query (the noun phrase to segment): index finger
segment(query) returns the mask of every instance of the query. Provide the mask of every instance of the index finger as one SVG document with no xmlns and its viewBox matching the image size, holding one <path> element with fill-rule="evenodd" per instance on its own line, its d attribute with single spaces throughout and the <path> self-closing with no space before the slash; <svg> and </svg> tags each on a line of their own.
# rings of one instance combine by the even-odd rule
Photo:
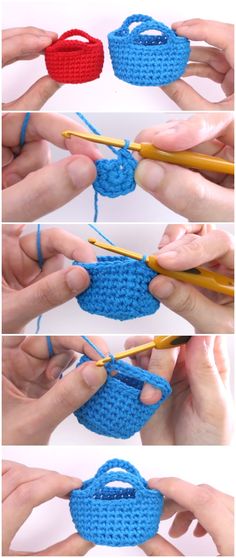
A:
<svg viewBox="0 0 236 558">
<path fill-rule="evenodd" d="M 50 340 L 53 348 L 54 355 L 65 351 L 70 350 L 86 355 L 93 360 L 97 360 L 100 358 L 98 353 L 80 336 L 50 336 Z M 23 350 L 35 358 L 49 359 L 49 354 L 46 336 L 30 336 L 25 338 L 21 345 Z M 108 352 L 108 347 L 105 341 L 101 337 L 91 336 L 88 338 L 97 346 L 99 350 L 105 354 Z"/>
<path fill-rule="evenodd" d="M 199 18 L 195 18 L 181 22 L 177 22 L 172 25 L 172 28 L 175 29 L 178 35 L 186 36 L 188 39 L 198 41 L 204 41 L 211 45 L 225 50 L 230 46 L 233 50 L 234 38 L 234 26 L 231 24 L 218 22 L 213 20 L 204 20 Z"/>
</svg>

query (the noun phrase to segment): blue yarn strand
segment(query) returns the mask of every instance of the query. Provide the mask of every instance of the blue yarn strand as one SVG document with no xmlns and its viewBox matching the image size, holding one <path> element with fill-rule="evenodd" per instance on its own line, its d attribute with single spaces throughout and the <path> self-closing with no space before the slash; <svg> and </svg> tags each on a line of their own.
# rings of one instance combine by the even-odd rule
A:
<svg viewBox="0 0 236 558">
<path fill-rule="evenodd" d="M 54 352 L 54 351 L 52 343 L 51 338 L 50 336 L 46 336 L 47 345 L 48 349 L 49 358 L 53 357 L 55 353 Z"/>
<path fill-rule="evenodd" d="M 40 330 L 42 315 L 42 314 L 38 316 L 36 326 L 35 334 L 38 334 Z"/>
<path fill-rule="evenodd" d="M 87 336 L 82 335 L 81 337 L 99 354 L 103 359 L 105 355 L 102 352 Z"/>
<path fill-rule="evenodd" d="M 98 218 L 98 192 L 94 191 L 94 217 L 93 221 L 96 222 L 97 222 Z"/>
<path fill-rule="evenodd" d="M 101 133 L 97 130 L 95 126 L 92 125 L 89 121 L 82 113 L 78 112 L 76 112 L 76 114 L 87 126 L 93 133 L 97 135 L 101 135 Z M 118 150 L 116 149 L 112 146 L 105 146 L 107 147 L 115 154 L 117 155 Z"/>
<path fill-rule="evenodd" d="M 111 245 L 114 246 L 116 245 L 107 237 L 96 227 L 92 224 L 88 224 L 89 227 L 93 229 L 96 233 L 98 233 L 101 237 L 102 238 Z"/>
<path fill-rule="evenodd" d="M 37 228 L 36 243 L 37 249 L 37 253 L 38 263 L 41 270 L 42 271 L 44 261 L 42 252 L 41 243 L 41 225 L 39 224 L 38 223 Z"/>
<path fill-rule="evenodd" d="M 31 113 L 29 112 L 27 112 L 24 117 L 20 133 L 20 141 L 19 141 L 21 149 L 24 146 L 25 142 L 26 133 L 30 117 Z"/>
</svg>

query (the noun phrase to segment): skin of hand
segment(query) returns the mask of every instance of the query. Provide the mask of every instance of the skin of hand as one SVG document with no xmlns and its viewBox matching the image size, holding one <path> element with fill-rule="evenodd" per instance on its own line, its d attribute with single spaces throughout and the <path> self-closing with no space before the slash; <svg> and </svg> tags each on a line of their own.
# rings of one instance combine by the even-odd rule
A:
<svg viewBox="0 0 236 558">
<path fill-rule="evenodd" d="M 212 222 L 230 222 L 234 220 L 234 201 L 233 176 L 205 171 L 195 171 L 172 164 L 146 159 L 142 159 L 138 164 L 135 175 L 136 181 L 140 186 L 162 204 L 191 221 Z M 190 150 L 209 155 L 220 157 L 233 162 L 234 130 L 233 113 L 200 113 L 185 120 L 174 120 L 142 131 L 134 141 L 139 142 L 147 142 L 164 151 L 174 151 Z"/>
<path fill-rule="evenodd" d="M 28 556 L 83 556 L 95 545 L 81 538 L 79 534 L 74 534 L 48 548 L 38 552 L 26 551 L 16 551 L 11 548 L 11 544 L 14 537 L 24 523 L 36 507 L 50 500 L 55 497 L 68 499 L 70 492 L 74 489 L 78 488 L 83 484 L 80 479 L 64 475 L 54 471 L 37 468 L 31 468 L 19 463 L 8 461 L 3 461 L 2 474 L 2 509 L 3 525 L 2 529 L 3 549 L 2 551 L 4 556 Z"/>
<path fill-rule="evenodd" d="M 20 134 L 24 117 L 23 113 L 8 113 L 3 115 L 3 128 L 2 135 L 3 149 L 2 153 L 3 169 L 2 174 L 3 192 L 2 196 L 3 204 L 3 222 L 30 222 L 64 205 L 77 196 L 93 183 L 96 177 L 96 168 L 94 162 L 102 156 L 95 145 L 75 137 L 66 140 L 62 135 L 62 131 L 69 129 L 76 131 L 84 131 L 84 128 L 73 120 L 62 115 L 54 113 L 31 113 L 27 127 L 24 147 L 20 148 Z M 62 149 L 70 151 L 71 155 L 52 164 L 49 142 Z"/>
<path fill-rule="evenodd" d="M 164 512 L 162 518 L 164 520 L 169 518 L 175 516 L 169 532 L 170 537 L 177 538 L 183 536 L 191 526 L 193 521 L 197 519 L 197 523 L 193 533 L 194 537 L 202 537 L 208 533 L 212 537 L 213 541 L 217 548 L 219 555 L 226 556 L 234 556 L 234 501 L 233 497 L 205 484 L 197 486 L 178 478 L 149 479 L 149 484 L 150 488 L 160 490 L 165 497 Z M 157 535 L 140 546 L 147 556 L 182 556 L 183 554 L 174 546 L 160 535 Z"/>
<path fill-rule="evenodd" d="M 2 33 L 2 67 L 18 61 L 31 60 L 43 54 L 45 49 L 57 39 L 57 33 L 32 27 L 5 29 Z M 21 97 L 11 102 L 3 104 L 3 110 L 39 110 L 46 102 L 62 85 L 49 78 L 51 77 L 46 75 L 33 84 Z"/>
<path fill-rule="evenodd" d="M 175 23 L 171 26 L 179 36 L 183 36 L 192 41 L 204 41 L 208 46 L 191 46 L 190 62 L 187 66 L 184 77 L 194 76 L 207 78 L 220 84 L 225 96 L 220 102 L 211 102 L 203 97 L 182 79 L 180 79 L 161 88 L 182 110 L 222 110 L 226 111 L 234 109 L 234 25 L 215 21 L 199 19 L 193 19 Z"/>
<path fill-rule="evenodd" d="M 87 362 L 74 370 L 60 379 L 61 373 L 74 363 L 79 357 L 78 353 L 86 354 L 90 358 L 95 361 L 99 358 L 97 352 L 84 340 L 78 336 L 50 336 L 55 355 L 49 358 L 47 342 L 45 336 L 3 336 L 3 440 L 5 445 L 30 445 L 47 444 L 53 431 L 61 421 L 86 402 L 106 381 L 106 369 Z M 160 391 L 148 385 L 144 385 L 141 395 L 141 400 L 148 405 L 160 400 L 161 395 Z M 92 337 L 91 339 L 105 355 L 109 352 L 106 344 L 100 337 Z"/>
<path fill-rule="evenodd" d="M 19 337 L 3 337 L 3 440 L 6 445 L 43 445 L 47 444 L 54 429 L 68 416 L 90 399 L 94 394 L 106 381 L 106 372 L 104 367 L 96 367 L 94 363 L 85 363 L 75 369 L 60 379 L 60 374 L 79 359 L 78 353 L 85 354 L 93 360 L 97 360 L 97 354 L 84 339 L 78 336 L 52 336 L 51 340 L 55 356 L 49 357 L 46 336 L 28 337 L 17 336 Z M 105 354 L 108 350 L 106 343 L 100 338 L 96 338 L 96 343 Z"/>
<path fill-rule="evenodd" d="M 132 361 L 134 365 L 163 376 L 170 382 L 172 389 L 171 397 L 161 406 L 141 431 L 141 437 L 143 445 L 223 445 L 230 444 L 234 430 L 234 415 L 232 399 L 229 383 L 230 368 L 227 350 L 224 337 L 215 337 L 197 336 L 191 338 L 186 344 L 177 349 L 156 350 L 148 351 L 136 355 Z M 151 341 L 148 337 L 134 337 L 126 340 L 126 349 Z"/>
<path fill-rule="evenodd" d="M 25 225 L 4 225 L 2 230 L 3 246 L 3 260 L 2 269 L 3 279 L 2 296 L 3 318 L 3 333 L 20 333 L 27 323 L 41 314 L 64 303 L 88 288 L 90 280 L 87 271 L 81 267 L 70 265 L 63 269 L 64 257 L 74 260 L 79 260 L 83 262 L 96 262 L 95 253 L 91 245 L 78 237 L 59 228 L 44 229 L 41 233 L 41 248 L 44 261 L 42 272 L 39 266 L 38 261 L 36 242 L 36 233 L 22 235 Z"/>
<path fill-rule="evenodd" d="M 158 262 L 163 268 L 170 270 L 185 270 L 200 266 L 227 276 L 233 277 L 234 263 L 234 246 L 233 237 L 223 230 L 213 230 L 213 226 L 195 225 L 187 225 L 168 225 L 159 244 L 159 250 L 157 254 Z M 184 318 L 194 326 L 197 332 L 204 333 L 234 333 L 234 307 L 232 297 L 205 289 L 201 289 L 162 275 L 158 275 L 150 282 L 149 289 L 153 296 L 159 299 L 164 305 Z"/>
</svg>

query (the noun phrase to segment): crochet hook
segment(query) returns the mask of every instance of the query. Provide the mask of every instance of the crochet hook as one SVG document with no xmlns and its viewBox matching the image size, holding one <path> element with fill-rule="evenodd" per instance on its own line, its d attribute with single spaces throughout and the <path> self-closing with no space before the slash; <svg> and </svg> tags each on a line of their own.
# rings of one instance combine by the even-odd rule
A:
<svg viewBox="0 0 236 558">
<path fill-rule="evenodd" d="M 234 163 L 219 157 L 214 157 L 204 154 L 191 151 L 187 151 L 169 152 L 161 150 L 151 144 L 145 143 L 138 144 L 134 142 L 129 144 L 128 149 L 139 152 L 140 155 L 144 158 L 170 163 L 189 168 L 208 171 L 212 171 L 227 174 L 234 175 Z M 125 146 L 125 140 L 92 134 L 67 130 L 61 133 L 65 138 L 69 138 L 72 136 L 76 136 L 89 141 L 121 148 Z"/>
<path fill-rule="evenodd" d="M 145 344 L 140 345 L 127 350 L 120 353 L 115 354 L 114 357 L 117 361 L 124 358 L 133 356 L 137 354 L 154 348 L 159 349 L 167 349 L 179 346 L 186 344 L 190 340 L 191 336 L 156 336 L 152 341 Z M 102 366 L 113 359 L 109 356 L 101 359 L 96 362 L 96 366 Z"/>
<path fill-rule="evenodd" d="M 146 258 L 145 263 L 152 269 L 162 275 L 170 277 L 203 288 L 219 293 L 225 294 L 234 297 L 234 279 L 230 277 L 214 272 L 202 267 L 198 267 L 183 271 L 173 271 L 162 268 L 158 263 L 158 256 L 151 255 Z M 96 246 L 115 253 L 141 261 L 143 260 L 143 255 L 132 251 L 98 241 L 93 238 L 89 238 L 88 242 Z"/>
</svg>

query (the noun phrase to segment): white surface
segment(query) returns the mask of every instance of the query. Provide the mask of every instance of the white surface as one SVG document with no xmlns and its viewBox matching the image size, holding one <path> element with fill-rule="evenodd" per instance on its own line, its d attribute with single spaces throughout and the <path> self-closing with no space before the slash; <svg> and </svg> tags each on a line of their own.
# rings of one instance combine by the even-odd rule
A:
<svg viewBox="0 0 236 558">
<path fill-rule="evenodd" d="M 110 445 L 127 446 L 131 445 L 133 446 L 141 444 L 139 432 L 127 440 L 116 439 L 98 435 L 86 429 L 83 425 L 79 424 L 76 418 L 72 415 L 71 415 L 66 419 L 56 428 L 51 437 L 50 442 L 51 445 L 100 445 Z M 104 336 L 108 346 L 109 350 L 112 354 L 122 351 L 127 337 L 128 336 Z M 231 373 L 230 378 L 230 383 L 232 394 L 234 395 L 234 335 L 228 335 L 224 337 L 227 339 L 228 352 L 229 356 Z"/>
<path fill-rule="evenodd" d="M 104 45 L 105 55 L 105 62 L 101 78 L 93 82 L 77 85 L 67 85 L 63 87 L 45 104 L 44 108 L 48 110 L 119 111 L 152 110 L 177 110 L 175 103 L 170 100 L 159 87 L 139 87 L 128 84 L 116 78 L 113 73 L 107 45 L 107 32 L 117 29 L 128 15 L 136 13 L 141 13 L 149 15 L 169 26 L 174 22 L 189 19 L 194 17 L 229 22 L 233 22 L 233 0 L 225 0 L 224 3 L 200 0 L 196 3 L 185 0 L 178 2 L 171 0 L 156 2 L 152 0 L 122 0 L 115 2 L 108 0 L 86 0 L 86 2 L 79 0 L 37 0 L 5 0 L 4 7 L 3 28 L 23 26 L 34 26 L 55 31 L 60 35 L 67 30 L 75 28 L 80 28 L 101 39 Z M 18 62 L 5 68 L 3 74 L 3 101 L 10 101 L 18 97 L 39 78 L 47 73 L 43 55 L 35 60 L 25 62 Z M 204 78 L 192 77 L 187 80 L 200 94 L 212 101 L 221 100 L 224 96 L 219 85 Z"/>
<path fill-rule="evenodd" d="M 196 484 L 207 483 L 224 492 L 232 494 L 234 482 L 234 460 L 231 448 L 198 447 L 186 448 L 170 448 L 166 447 L 156 448 L 149 447 L 142 449 L 137 447 L 113 448 L 103 447 L 98 451 L 91 447 L 80 449 L 69 447 L 64 448 L 28 447 L 4 447 L 3 452 L 3 458 L 20 462 L 32 467 L 41 467 L 55 470 L 63 474 L 79 477 L 84 480 L 93 476 L 98 468 L 107 460 L 113 458 L 118 458 L 127 460 L 134 464 L 145 478 L 175 476 Z M 55 499 L 36 508 L 20 530 L 14 540 L 14 548 L 32 551 L 36 551 L 65 538 L 74 532 L 67 501 Z M 216 548 L 208 535 L 199 539 L 192 536 L 192 529 L 179 539 L 169 539 L 168 530 L 171 524 L 171 520 L 166 520 L 160 524 L 160 534 L 169 540 L 181 550 L 184 555 L 195 556 L 216 556 Z M 114 548 L 97 546 L 90 551 L 89 555 L 96 556 L 140 556 L 144 553 L 138 547 Z"/>
<path fill-rule="evenodd" d="M 192 326 L 184 319 L 168 309 L 162 303 L 158 312 L 152 315 L 122 322 L 117 320 L 113 320 L 100 316 L 90 314 L 82 310 L 77 303 L 75 299 L 72 300 L 44 314 L 41 324 L 40 333 L 56 334 L 59 333 L 74 333 L 78 334 L 82 333 L 97 334 L 101 335 L 105 333 L 133 333 L 160 334 L 190 334 L 194 331 Z M 129 224 L 102 224 L 97 226 L 107 237 L 119 246 L 140 252 L 147 255 L 154 252 L 165 229 L 165 225 L 151 224 L 139 224 L 135 225 Z M 80 237 L 86 240 L 89 237 L 101 238 L 87 225 L 83 224 L 73 224 L 69 225 L 62 225 L 63 229 L 67 230 Z M 233 233 L 233 224 L 222 224 L 216 226 L 232 233 Z M 35 333 L 35 319 L 26 328 L 26 333 Z M 31 224 L 25 227 L 25 233 L 29 232 L 36 231 L 36 225 Z M 98 256 L 106 253 L 97 247 L 96 253 Z M 54 225 L 43 225 L 47 228 Z"/>
<path fill-rule="evenodd" d="M 184 222 L 187 220 L 175 213 L 156 200 L 149 194 L 137 186 L 135 191 L 126 196 L 121 196 L 115 199 L 111 199 L 107 197 L 99 196 L 99 200 L 98 204 L 99 210 L 99 221 L 106 222 L 157 222 L 161 223 L 166 222 Z M 86 113 L 85 115 L 88 119 L 103 135 L 134 140 L 138 133 L 142 130 L 170 120 L 179 119 L 185 119 L 191 117 L 192 113 L 169 113 L 165 114 L 159 113 Z M 81 222 L 93 220 L 94 214 L 94 189 L 90 187 L 80 195 L 74 199 L 63 207 L 47 215 L 40 220 L 43 222 L 68 222 L 79 221 Z M 51 148 L 53 161 L 63 158 L 69 154 L 52 145 Z M 105 146 L 100 146 L 100 150 L 105 158 L 114 158 L 114 154 Z M 81 125 L 81 120 L 74 113 L 66 115 Z"/>
</svg>

